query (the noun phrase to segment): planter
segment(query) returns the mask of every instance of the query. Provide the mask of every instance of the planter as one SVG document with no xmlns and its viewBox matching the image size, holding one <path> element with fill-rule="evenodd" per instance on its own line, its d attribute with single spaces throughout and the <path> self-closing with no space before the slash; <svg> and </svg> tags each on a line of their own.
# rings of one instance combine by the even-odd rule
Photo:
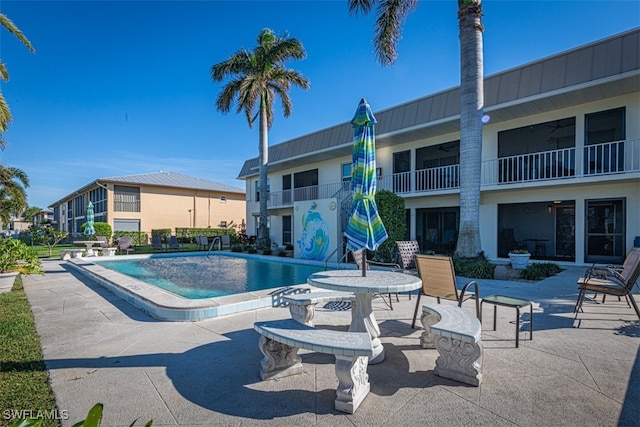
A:
<svg viewBox="0 0 640 427">
<path fill-rule="evenodd" d="M 12 272 L 0 273 L 0 293 L 8 292 L 12 289 L 15 279 L 20 273 L 16 271 L 17 272 Z"/>
<path fill-rule="evenodd" d="M 509 253 L 509 256 L 511 263 L 512 268 L 518 270 L 522 270 L 526 268 L 531 255 L 530 253 Z"/>
</svg>

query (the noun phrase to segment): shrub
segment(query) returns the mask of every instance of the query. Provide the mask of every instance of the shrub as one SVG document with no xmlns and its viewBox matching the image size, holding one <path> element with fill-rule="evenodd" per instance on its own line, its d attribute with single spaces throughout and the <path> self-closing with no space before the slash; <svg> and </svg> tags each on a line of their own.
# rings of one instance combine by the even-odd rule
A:
<svg viewBox="0 0 640 427">
<path fill-rule="evenodd" d="M 482 252 L 477 258 L 465 258 L 453 257 L 454 267 L 456 274 L 459 275 L 470 278 L 487 279 L 493 279 L 493 274 L 495 267 L 495 265 L 488 261 Z"/>
<path fill-rule="evenodd" d="M 103 236 L 107 238 L 107 241 L 111 241 L 112 232 L 112 228 L 111 227 L 108 223 L 104 222 L 95 222 L 94 225 L 95 231 L 95 235 L 98 236 Z"/>
<path fill-rule="evenodd" d="M 287 256 L 287 252 L 284 250 L 279 250 L 278 255 L 280 257 L 285 257 Z"/>
<path fill-rule="evenodd" d="M 387 240 L 381 244 L 374 254 L 374 259 L 383 262 L 394 262 L 397 257 L 396 241 L 405 239 L 406 233 L 406 220 L 405 203 L 403 198 L 392 192 L 387 190 L 381 190 L 376 192 L 375 199 L 378 209 L 379 215 L 389 236 Z"/>
<path fill-rule="evenodd" d="M 266 249 L 264 249 L 262 253 L 264 255 L 272 255 L 272 250 L 268 248 Z"/>
<path fill-rule="evenodd" d="M 553 276 L 563 270 L 557 264 L 553 263 L 534 263 L 529 265 L 523 270 L 519 272 L 519 277 L 524 280 L 541 280 L 547 277 Z"/>
<path fill-rule="evenodd" d="M 242 246 L 238 245 L 234 245 L 231 247 L 231 251 L 234 252 L 243 252 L 243 250 Z"/>
<path fill-rule="evenodd" d="M 253 247 L 249 247 L 247 251 L 250 254 L 256 254 L 257 252 L 257 250 Z"/>
</svg>

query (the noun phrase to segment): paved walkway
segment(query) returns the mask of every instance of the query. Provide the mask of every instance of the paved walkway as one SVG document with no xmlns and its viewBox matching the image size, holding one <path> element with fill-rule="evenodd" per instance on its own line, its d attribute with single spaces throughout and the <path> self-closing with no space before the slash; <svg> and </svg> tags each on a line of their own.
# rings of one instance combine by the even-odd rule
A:
<svg viewBox="0 0 640 427">
<path fill-rule="evenodd" d="M 386 362 L 369 367 L 371 391 L 356 413 L 350 416 L 334 410 L 336 379 L 331 355 L 303 352 L 304 374 L 273 381 L 260 381 L 258 335 L 252 328 L 253 321 L 290 317 L 287 309 L 271 308 L 192 323 L 159 322 L 85 278 L 66 269 L 63 262 L 46 261 L 46 276 L 27 276 L 23 282 L 32 307 L 58 407 L 70 415 L 62 424 L 67 427 L 82 419 L 96 402 L 105 404 L 103 426 L 124 426 L 139 418 L 138 425 L 152 418 L 154 426 L 243 426 L 247 425 L 396 426 L 432 425 L 445 426 L 576 426 L 631 426 L 640 423 L 640 323 L 631 308 L 611 296 L 605 304 L 585 303 L 585 311 L 574 324 L 572 310 L 577 295 L 575 282 L 585 268 L 571 268 L 554 277 L 535 283 L 480 280 L 480 296 L 498 292 L 535 301 L 533 341 L 529 341 L 528 324 L 523 325 L 519 349 L 514 348 L 515 311 L 498 306 L 498 331 L 491 331 L 491 315 L 485 312 L 483 336 L 484 350 L 484 381 L 480 387 L 467 386 L 433 375 L 437 351 L 419 348 L 420 329 L 409 328 L 416 300 L 403 295 L 392 312 L 380 301 L 374 303 L 386 351 Z M 349 324 L 349 312 L 316 310 L 317 327 L 341 327 Z M 464 308 L 473 311 L 473 301 L 466 301 Z M 522 319 L 530 320 L 527 312 Z"/>
</svg>

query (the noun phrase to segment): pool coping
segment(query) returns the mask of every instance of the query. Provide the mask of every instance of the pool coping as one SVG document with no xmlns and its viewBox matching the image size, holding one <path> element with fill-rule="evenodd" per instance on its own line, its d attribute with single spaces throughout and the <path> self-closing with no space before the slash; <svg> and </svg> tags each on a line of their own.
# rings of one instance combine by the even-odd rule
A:
<svg viewBox="0 0 640 427">
<path fill-rule="evenodd" d="M 273 292 L 282 288 L 269 289 L 216 297 L 197 299 L 186 298 L 142 281 L 112 270 L 92 262 L 93 257 L 67 259 L 67 264 L 76 271 L 93 280 L 116 295 L 157 319 L 167 321 L 195 321 L 264 308 L 273 307 L 281 300 Z M 274 262 L 324 266 L 323 262 L 290 258 L 226 252 L 214 254 L 219 256 L 239 257 Z M 132 255 L 101 256 L 99 260 L 147 259 L 152 258 L 194 256 L 207 256 L 201 252 L 182 252 L 180 253 Z M 314 288 L 304 283 L 297 285 L 287 286 L 284 288 Z M 354 265 L 342 264 L 342 269 L 352 269 Z"/>
</svg>

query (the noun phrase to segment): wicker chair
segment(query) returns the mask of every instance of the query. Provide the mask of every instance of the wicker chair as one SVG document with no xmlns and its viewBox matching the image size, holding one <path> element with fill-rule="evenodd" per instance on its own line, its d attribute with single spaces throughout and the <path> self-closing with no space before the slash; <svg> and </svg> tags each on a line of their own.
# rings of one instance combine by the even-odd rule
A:
<svg viewBox="0 0 640 427">
<path fill-rule="evenodd" d="M 400 256 L 401 265 L 404 270 L 408 270 L 415 269 L 416 267 L 414 256 L 420 253 L 420 250 L 418 242 L 414 240 L 410 241 L 398 241 L 396 242 Z"/>
</svg>

